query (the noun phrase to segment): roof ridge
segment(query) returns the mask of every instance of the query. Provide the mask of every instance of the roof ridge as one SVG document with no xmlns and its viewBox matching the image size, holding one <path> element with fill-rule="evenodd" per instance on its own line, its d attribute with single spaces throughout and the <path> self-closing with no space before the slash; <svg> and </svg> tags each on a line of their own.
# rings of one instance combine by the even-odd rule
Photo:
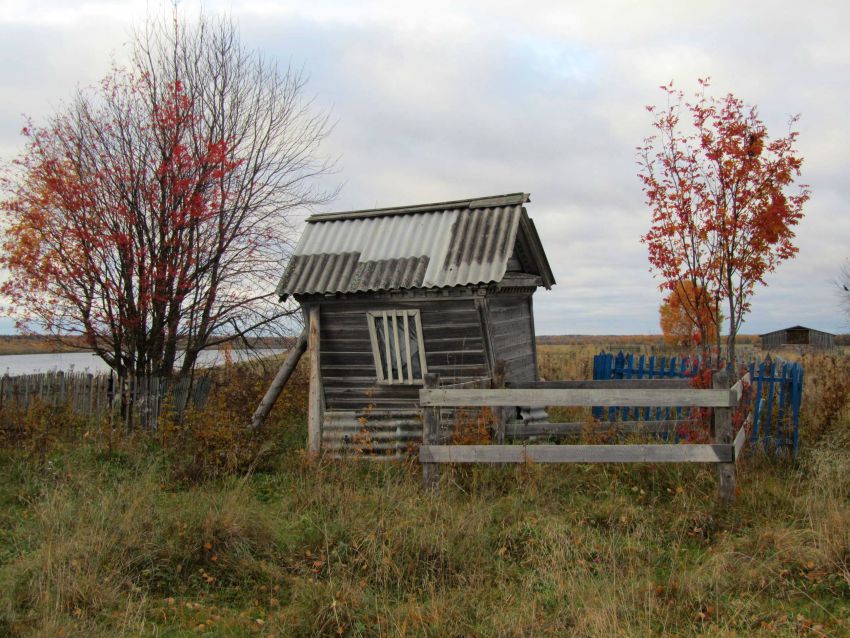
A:
<svg viewBox="0 0 850 638">
<path fill-rule="evenodd" d="M 530 194 L 522 192 L 507 194 L 423 204 L 371 209 L 366 209 L 316 214 L 306 218 L 308 223 L 397 215 L 410 214 L 442 210 L 457 209 L 473 209 L 525 204 L 530 201 Z"/>
</svg>

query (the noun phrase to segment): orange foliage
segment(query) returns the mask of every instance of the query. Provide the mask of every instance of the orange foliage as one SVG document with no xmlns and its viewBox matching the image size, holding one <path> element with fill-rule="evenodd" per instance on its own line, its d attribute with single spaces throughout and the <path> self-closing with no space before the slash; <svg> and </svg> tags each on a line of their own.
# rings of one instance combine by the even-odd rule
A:
<svg viewBox="0 0 850 638">
<path fill-rule="evenodd" d="M 686 347 L 707 346 L 717 338 L 722 315 L 714 306 L 706 290 L 687 280 L 682 280 L 667 296 L 659 309 L 661 330 L 668 345 Z"/>
</svg>

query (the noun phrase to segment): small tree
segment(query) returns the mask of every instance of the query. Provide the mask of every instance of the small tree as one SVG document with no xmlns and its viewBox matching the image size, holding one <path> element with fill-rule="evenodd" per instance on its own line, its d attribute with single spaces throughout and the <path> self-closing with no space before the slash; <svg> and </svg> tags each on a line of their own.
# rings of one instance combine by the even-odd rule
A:
<svg viewBox="0 0 850 638">
<path fill-rule="evenodd" d="M 786 136 L 771 140 L 755 107 L 748 107 L 731 93 L 720 99 L 707 96 L 708 79 L 698 81 L 701 88 L 691 103 L 672 84 L 661 87 L 669 100 L 666 109 L 647 108 L 654 116 L 655 133 L 638 148 L 639 175 L 652 213 L 652 227 L 641 239 L 648 246 L 650 266 L 663 280 L 660 288 L 673 291 L 683 282 L 689 282 L 689 295 L 706 295 L 728 311 L 728 358 L 734 361 L 736 337 L 757 284 L 765 284 L 765 275 L 796 254 L 793 228 L 803 216 L 803 206 L 811 194 L 805 184 L 790 193 L 803 162 L 795 147 L 798 133 L 792 129 L 798 117 L 791 118 Z M 700 307 L 702 300 L 689 296 L 685 302 L 692 308 Z"/>
<path fill-rule="evenodd" d="M 698 346 L 704 348 L 717 339 L 722 318 L 716 306 L 705 291 L 691 291 L 692 283 L 688 280 L 683 280 L 667 295 L 659 309 L 660 325 L 666 343 L 677 346 L 690 347 Z"/>
<path fill-rule="evenodd" d="M 2 203 L 8 228 L 0 262 L 11 274 L 2 288 L 21 327 L 60 336 L 77 335 L 120 375 L 170 375 L 178 363 L 181 373 L 190 372 L 203 348 L 273 329 L 288 312 L 272 295 L 290 241 L 290 212 L 325 201 L 328 195 L 317 189 L 314 178 L 328 170 L 328 164 L 317 157 L 317 147 L 329 130 L 326 115 L 314 112 L 304 94 L 304 76 L 290 69 L 281 72 L 259 54 L 242 46 L 233 22 L 203 18 L 190 27 L 180 22 L 175 11 L 174 20 L 149 20 L 135 37 L 129 67 L 114 69 L 96 89 L 81 91 L 45 125 L 24 128 L 29 145 L 13 165 L 4 185 L 11 195 Z"/>
</svg>

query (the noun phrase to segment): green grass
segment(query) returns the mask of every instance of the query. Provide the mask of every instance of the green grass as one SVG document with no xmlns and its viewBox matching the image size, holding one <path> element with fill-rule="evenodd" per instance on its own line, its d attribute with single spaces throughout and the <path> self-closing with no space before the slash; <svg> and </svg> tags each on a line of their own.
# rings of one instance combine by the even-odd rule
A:
<svg viewBox="0 0 850 638">
<path fill-rule="evenodd" d="M 0 465 L 0 635 L 25 636 L 475 636 L 787 636 L 850 635 L 850 464 L 847 441 L 833 436 L 792 467 L 755 459 L 740 467 L 740 499 L 726 510 L 715 503 L 716 482 L 711 468 L 663 466 L 568 466 L 468 467 L 445 472 L 438 496 L 421 491 L 417 465 L 307 461 L 293 444 L 264 471 L 188 485 L 172 481 L 173 454 L 137 444 L 112 452 L 82 443 L 59 445 L 39 461 L 6 450 Z"/>
</svg>

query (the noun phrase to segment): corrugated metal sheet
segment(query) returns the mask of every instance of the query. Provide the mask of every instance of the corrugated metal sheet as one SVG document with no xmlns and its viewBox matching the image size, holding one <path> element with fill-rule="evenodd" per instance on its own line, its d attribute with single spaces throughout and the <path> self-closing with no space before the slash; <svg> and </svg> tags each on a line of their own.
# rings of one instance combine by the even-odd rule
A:
<svg viewBox="0 0 850 638">
<path fill-rule="evenodd" d="M 312 216 L 277 289 L 278 295 L 337 293 L 375 291 L 415 287 L 446 287 L 499 281 L 504 277 L 524 211 L 521 205 L 529 200 L 527 194 L 520 194 L 400 208 Z"/>
</svg>

